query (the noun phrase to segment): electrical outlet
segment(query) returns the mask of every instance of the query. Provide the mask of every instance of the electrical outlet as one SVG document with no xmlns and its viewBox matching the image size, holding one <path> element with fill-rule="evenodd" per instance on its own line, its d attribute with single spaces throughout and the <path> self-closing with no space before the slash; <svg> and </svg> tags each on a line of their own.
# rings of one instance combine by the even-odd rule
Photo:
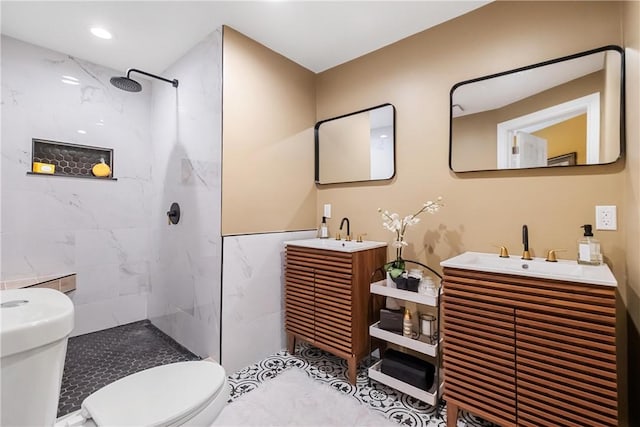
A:
<svg viewBox="0 0 640 427">
<path fill-rule="evenodd" d="M 596 206 L 596 230 L 617 230 L 617 209 L 615 205 L 611 206 Z"/>
<path fill-rule="evenodd" d="M 323 216 L 327 218 L 331 218 L 331 204 L 324 204 L 323 211 L 324 215 Z"/>
</svg>

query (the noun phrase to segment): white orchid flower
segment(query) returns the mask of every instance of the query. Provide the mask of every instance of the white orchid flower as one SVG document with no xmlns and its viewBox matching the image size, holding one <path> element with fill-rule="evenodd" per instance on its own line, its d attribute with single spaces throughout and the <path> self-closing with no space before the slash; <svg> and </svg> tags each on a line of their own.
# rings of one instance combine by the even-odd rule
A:
<svg viewBox="0 0 640 427">
<path fill-rule="evenodd" d="M 409 226 L 417 224 L 420 220 L 420 219 L 415 216 L 411 215 L 410 215 L 408 216 L 407 216 L 403 219 L 402 224 L 406 226 Z"/>
<path fill-rule="evenodd" d="M 400 231 L 402 227 L 402 223 L 400 220 L 399 214 L 395 213 L 391 214 L 387 211 L 382 214 L 383 222 L 383 227 L 387 229 L 392 232 L 396 232 Z"/>
<path fill-rule="evenodd" d="M 402 225 L 398 222 L 400 221 L 390 221 L 383 223 L 383 227 L 392 232 L 396 232 L 400 230 L 401 226 Z"/>
<path fill-rule="evenodd" d="M 412 215 L 408 215 L 401 219 L 398 213 L 389 213 L 389 211 L 378 208 L 378 212 L 380 212 L 383 222 L 383 227 L 396 234 L 396 240 L 392 243 L 392 247 L 396 248 L 397 260 L 402 260 L 402 249 L 409 244 L 404 241 L 406 228 L 420 222 L 419 215 L 424 212 L 432 214 L 438 211 L 443 205 L 441 196 L 439 196 L 435 202 L 430 200 L 423 204 L 422 208 Z"/>
</svg>

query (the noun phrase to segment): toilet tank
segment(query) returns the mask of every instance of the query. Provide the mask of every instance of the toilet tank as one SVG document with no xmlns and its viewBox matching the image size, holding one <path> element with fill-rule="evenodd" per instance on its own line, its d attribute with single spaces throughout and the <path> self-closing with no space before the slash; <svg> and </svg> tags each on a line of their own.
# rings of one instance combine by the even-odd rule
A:
<svg viewBox="0 0 640 427">
<path fill-rule="evenodd" d="M 31 288 L 0 291 L 0 351 L 1 403 L 0 426 L 51 426 L 55 422 L 68 338 L 73 328 L 74 307 L 71 300 L 64 294 L 52 289 Z"/>
</svg>

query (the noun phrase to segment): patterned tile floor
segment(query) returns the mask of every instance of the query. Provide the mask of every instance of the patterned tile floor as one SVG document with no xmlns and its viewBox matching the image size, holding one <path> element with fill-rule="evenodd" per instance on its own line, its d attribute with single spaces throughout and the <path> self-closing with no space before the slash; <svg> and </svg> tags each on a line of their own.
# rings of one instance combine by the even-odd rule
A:
<svg viewBox="0 0 640 427">
<path fill-rule="evenodd" d="M 116 380 L 136 372 L 156 366 L 182 361 L 199 360 L 198 356 L 192 354 L 146 320 L 121 326 L 75 337 L 69 338 L 57 416 L 59 417 L 79 409 L 83 400 L 96 390 Z"/>
<path fill-rule="evenodd" d="M 446 405 L 442 403 L 438 414 L 435 408 L 373 380 L 369 383 L 365 364 L 359 364 L 356 386 L 351 385 L 346 379 L 347 365 L 346 361 L 321 350 L 303 343 L 298 345 L 295 356 L 285 350 L 264 359 L 229 376 L 231 388 L 231 401 L 246 393 L 255 389 L 263 382 L 294 366 L 305 371 L 311 378 L 327 383 L 332 387 L 355 398 L 363 404 L 383 413 L 388 418 L 406 427 L 446 427 Z M 477 427 L 487 427 L 493 425 L 461 410 L 458 422 L 458 426 Z"/>
</svg>

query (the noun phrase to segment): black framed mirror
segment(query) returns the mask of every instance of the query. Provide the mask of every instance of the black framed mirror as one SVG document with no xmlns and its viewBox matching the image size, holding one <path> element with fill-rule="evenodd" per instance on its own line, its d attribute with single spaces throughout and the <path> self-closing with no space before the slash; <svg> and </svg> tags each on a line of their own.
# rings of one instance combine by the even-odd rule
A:
<svg viewBox="0 0 640 427">
<path fill-rule="evenodd" d="M 393 105 L 388 103 L 332 118 L 320 121 L 315 126 L 315 183 L 320 184 L 329 184 L 384 180 L 392 179 L 395 174 L 395 109 Z"/>
<path fill-rule="evenodd" d="M 458 83 L 453 86 L 450 93 L 450 139 L 449 166 L 452 171 L 457 172 L 605 164 L 616 162 L 624 153 L 624 49 L 611 45 L 511 70 Z"/>
</svg>

